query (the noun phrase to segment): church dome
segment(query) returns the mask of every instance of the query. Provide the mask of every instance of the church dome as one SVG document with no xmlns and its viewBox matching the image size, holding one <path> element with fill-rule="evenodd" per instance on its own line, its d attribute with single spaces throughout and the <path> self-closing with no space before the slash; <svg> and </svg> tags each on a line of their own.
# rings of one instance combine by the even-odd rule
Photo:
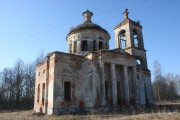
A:
<svg viewBox="0 0 180 120">
<path fill-rule="evenodd" d="M 70 30 L 70 31 L 67 35 L 66 39 L 68 42 L 68 50 L 70 54 L 72 54 L 85 55 L 89 53 L 89 52 L 96 51 L 103 49 L 108 50 L 109 48 L 109 44 L 110 36 L 108 32 L 104 29 L 98 25 L 94 23 L 91 20 L 92 15 L 93 17 L 93 13 L 88 10 L 82 14 L 84 17 L 84 22 L 81 24 L 77 26 Z"/>
</svg>

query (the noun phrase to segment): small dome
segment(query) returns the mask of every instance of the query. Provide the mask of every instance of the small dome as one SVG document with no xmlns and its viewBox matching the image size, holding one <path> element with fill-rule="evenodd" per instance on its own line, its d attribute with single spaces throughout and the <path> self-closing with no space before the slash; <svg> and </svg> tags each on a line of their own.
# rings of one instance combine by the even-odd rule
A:
<svg viewBox="0 0 180 120">
<path fill-rule="evenodd" d="M 70 30 L 70 31 L 67 36 L 67 37 L 71 34 L 72 34 L 86 30 L 94 30 L 101 31 L 108 35 L 110 39 L 110 36 L 108 32 L 104 29 L 98 25 L 93 23 L 92 24 L 91 18 L 93 15 L 94 14 L 90 11 L 88 10 L 82 13 L 84 14 L 82 14 L 84 17 L 84 23 L 81 24 Z"/>
</svg>

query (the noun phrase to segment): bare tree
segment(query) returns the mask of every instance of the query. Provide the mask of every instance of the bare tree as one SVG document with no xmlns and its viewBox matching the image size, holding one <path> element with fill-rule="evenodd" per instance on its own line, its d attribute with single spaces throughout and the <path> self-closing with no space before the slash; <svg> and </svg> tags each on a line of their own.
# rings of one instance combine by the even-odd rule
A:
<svg viewBox="0 0 180 120">
<path fill-rule="evenodd" d="M 44 52 L 42 49 L 35 61 L 36 63 L 37 64 L 42 63 L 45 57 Z"/>
<path fill-rule="evenodd" d="M 155 75 L 154 80 L 153 91 L 154 89 L 153 93 L 154 91 L 154 96 L 156 100 L 160 101 L 161 100 L 160 91 L 160 86 L 162 85 L 160 85 L 163 78 L 162 76 L 161 65 L 157 60 L 154 62 L 154 67 L 153 65 L 154 69 L 154 77 Z"/>
<path fill-rule="evenodd" d="M 177 100 L 179 98 L 178 93 L 179 89 L 178 84 L 179 86 L 178 82 L 180 77 L 177 75 L 176 74 L 176 78 L 173 73 L 168 73 L 164 75 L 162 75 L 161 68 L 160 62 L 159 64 L 158 61 L 155 61 L 154 64 L 154 74 L 153 89 L 154 97 L 156 101 L 169 100 L 167 101 Z"/>
<path fill-rule="evenodd" d="M 32 64 L 25 65 L 23 61 L 18 59 L 13 68 L 6 68 L 1 72 L 0 77 L 0 109 L 32 109 L 33 105 L 34 97 L 34 89 L 35 71 L 35 65 L 34 63 Z"/>
<path fill-rule="evenodd" d="M 180 75 L 179 74 L 175 76 L 175 78 L 177 89 L 177 93 L 180 97 Z"/>
</svg>

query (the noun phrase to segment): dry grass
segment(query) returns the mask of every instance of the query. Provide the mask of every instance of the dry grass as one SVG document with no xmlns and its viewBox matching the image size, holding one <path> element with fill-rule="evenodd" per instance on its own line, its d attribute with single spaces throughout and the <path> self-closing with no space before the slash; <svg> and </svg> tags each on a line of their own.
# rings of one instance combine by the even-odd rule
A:
<svg viewBox="0 0 180 120">
<path fill-rule="evenodd" d="M 0 111 L 0 120 L 100 120 L 102 119 L 107 120 L 105 119 L 114 120 L 180 120 L 180 112 L 170 112 L 164 113 L 166 112 L 158 113 L 149 113 L 145 114 L 131 115 L 122 115 L 118 114 L 100 115 L 51 115 L 35 114 L 33 110 L 29 110 L 31 111 L 17 111 L 13 112 L 7 111 Z"/>
<path fill-rule="evenodd" d="M 176 100 L 178 101 L 163 101 L 157 102 L 154 104 L 159 105 L 176 105 L 180 104 L 180 100 Z"/>
</svg>

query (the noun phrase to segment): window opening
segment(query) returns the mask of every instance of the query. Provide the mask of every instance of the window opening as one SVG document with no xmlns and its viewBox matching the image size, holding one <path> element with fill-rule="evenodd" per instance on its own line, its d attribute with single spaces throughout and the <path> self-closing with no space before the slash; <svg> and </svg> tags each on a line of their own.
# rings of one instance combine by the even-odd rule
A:
<svg viewBox="0 0 180 120">
<path fill-rule="evenodd" d="M 77 41 L 75 41 L 74 44 L 74 52 L 77 52 Z"/>
<path fill-rule="evenodd" d="M 137 75 L 137 79 L 140 79 L 140 77 L 141 76 Z"/>
<path fill-rule="evenodd" d="M 126 40 L 125 35 L 126 31 L 124 29 L 120 34 L 120 44 L 122 49 L 126 47 Z"/>
<path fill-rule="evenodd" d="M 42 92 L 42 103 L 44 106 L 44 102 L 45 92 L 45 83 L 43 83 Z"/>
<path fill-rule="evenodd" d="M 64 98 L 66 101 L 70 101 L 71 99 L 71 82 L 64 82 Z"/>
<path fill-rule="evenodd" d="M 99 50 L 103 49 L 102 46 L 103 45 L 102 41 L 99 41 Z"/>
<path fill-rule="evenodd" d="M 96 40 L 93 40 L 93 51 L 97 50 L 96 49 Z"/>
<path fill-rule="evenodd" d="M 133 35 L 134 43 L 134 47 L 138 47 L 138 43 L 139 45 L 138 40 L 138 35 L 136 31 L 137 30 L 133 30 Z"/>
<path fill-rule="evenodd" d="M 87 40 L 83 40 L 85 41 L 82 41 L 82 51 L 87 51 Z"/>
<path fill-rule="evenodd" d="M 135 61 L 138 63 L 136 64 L 141 65 L 141 61 L 139 59 Z"/>
<path fill-rule="evenodd" d="M 45 74 L 45 68 L 43 71 L 43 74 Z"/>
<path fill-rule="evenodd" d="M 105 49 L 108 49 L 108 46 L 106 42 L 105 45 Z"/>
</svg>

